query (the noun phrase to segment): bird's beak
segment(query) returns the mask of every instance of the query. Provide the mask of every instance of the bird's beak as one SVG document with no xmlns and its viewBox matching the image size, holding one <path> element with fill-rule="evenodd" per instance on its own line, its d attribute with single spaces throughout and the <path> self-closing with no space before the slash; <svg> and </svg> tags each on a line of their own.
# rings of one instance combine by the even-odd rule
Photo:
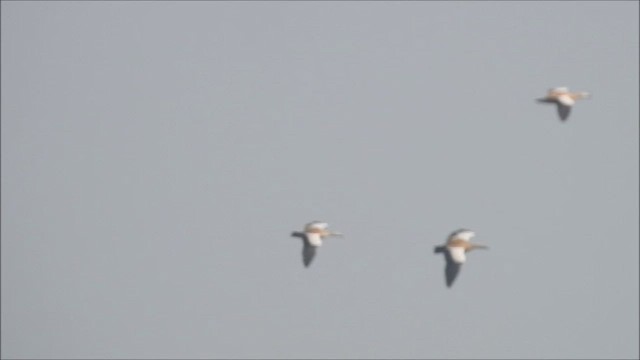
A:
<svg viewBox="0 0 640 360">
<path fill-rule="evenodd" d="M 333 232 L 329 234 L 333 236 L 343 237 L 344 235 L 343 233 L 339 232 Z"/>
</svg>

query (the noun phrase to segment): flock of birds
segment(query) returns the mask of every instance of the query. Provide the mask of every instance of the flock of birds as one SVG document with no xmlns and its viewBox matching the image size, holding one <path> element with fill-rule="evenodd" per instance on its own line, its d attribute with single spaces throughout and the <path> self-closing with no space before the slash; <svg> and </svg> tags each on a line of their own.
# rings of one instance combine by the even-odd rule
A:
<svg viewBox="0 0 640 360">
<path fill-rule="evenodd" d="M 445 280 L 447 287 L 451 287 L 466 259 L 466 253 L 475 249 L 488 249 L 488 246 L 472 243 L 470 240 L 476 235 L 472 230 L 462 228 L 451 233 L 444 244 L 435 246 L 434 253 L 443 253 L 445 257 Z M 291 233 L 291 237 L 297 237 L 301 239 L 303 243 L 302 256 L 304 266 L 308 267 L 316 255 L 318 247 L 322 245 L 324 239 L 328 237 L 341 237 L 344 235 L 340 232 L 330 231 L 328 223 L 321 221 L 312 221 L 304 226 L 303 231 L 295 231 Z M 545 97 L 537 99 L 538 102 L 555 104 L 561 121 L 566 121 L 569 115 L 571 109 L 577 100 L 587 98 L 591 95 L 586 92 L 571 92 L 565 87 L 557 87 L 549 90 Z"/>
</svg>

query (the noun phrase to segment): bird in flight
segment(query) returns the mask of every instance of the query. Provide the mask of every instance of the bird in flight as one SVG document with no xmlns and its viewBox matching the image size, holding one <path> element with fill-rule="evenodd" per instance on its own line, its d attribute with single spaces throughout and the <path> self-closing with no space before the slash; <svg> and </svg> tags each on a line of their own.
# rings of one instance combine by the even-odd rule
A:
<svg viewBox="0 0 640 360">
<path fill-rule="evenodd" d="M 551 103 L 556 104 L 559 117 L 560 117 L 561 121 L 566 121 L 570 113 L 571 108 L 575 103 L 578 100 L 590 97 L 590 94 L 587 92 L 569 92 L 568 87 L 557 87 L 549 90 L 546 96 L 542 98 L 537 99 L 538 102 L 547 103 Z"/>
<path fill-rule="evenodd" d="M 318 247 L 322 246 L 322 240 L 327 237 L 334 236 L 343 236 L 343 234 L 339 232 L 328 231 L 328 223 L 320 221 L 313 221 L 306 224 L 302 232 L 295 231 L 291 233 L 291 237 L 298 237 L 302 239 L 303 243 L 302 255 L 303 259 L 303 263 L 307 268 L 314 258 Z"/>
<path fill-rule="evenodd" d="M 487 246 L 471 243 L 470 239 L 476 235 L 473 231 L 466 229 L 459 229 L 450 234 L 445 244 L 434 247 L 434 253 L 444 253 L 446 262 L 445 271 L 446 287 L 451 287 L 459 272 L 462 265 L 466 260 L 466 253 L 474 249 L 488 249 Z"/>
</svg>

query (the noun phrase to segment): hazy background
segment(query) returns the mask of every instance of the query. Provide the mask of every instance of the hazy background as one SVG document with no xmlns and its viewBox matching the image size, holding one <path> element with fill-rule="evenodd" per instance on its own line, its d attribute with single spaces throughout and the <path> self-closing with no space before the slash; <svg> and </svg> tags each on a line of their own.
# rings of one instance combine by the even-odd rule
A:
<svg viewBox="0 0 640 360">
<path fill-rule="evenodd" d="M 2 259 L 2 358 L 638 358 L 639 43 L 638 2 L 258 2 L 2 2 L 2 71 Z M 460 226 L 474 229 L 477 242 L 491 246 L 489 251 L 471 253 L 452 289 L 444 286 L 444 259 L 432 250 Z M 327 240 L 309 269 L 302 267 L 301 242 L 288 234 L 315 219 L 327 221 L 347 238 Z M 554 106 L 534 102 L 555 85 L 593 93 L 593 98 L 577 103 L 567 123 L 560 123 Z"/>
</svg>

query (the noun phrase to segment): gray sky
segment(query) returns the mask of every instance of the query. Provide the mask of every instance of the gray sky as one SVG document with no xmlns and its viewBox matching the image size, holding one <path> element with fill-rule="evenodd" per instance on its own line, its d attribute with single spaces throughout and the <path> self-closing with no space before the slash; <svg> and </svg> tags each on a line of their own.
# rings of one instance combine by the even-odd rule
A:
<svg viewBox="0 0 640 360">
<path fill-rule="evenodd" d="M 638 358 L 639 39 L 638 2 L 133 2 L 28 2 L 2 2 L 2 156 L 2 358 Z M 490 250 L 471 252 L 453 288 L 445 288 L 443 257 L 432 253 L 451 231 L 470 227 Z M 347 234 L 344 239 L 328 239 L 309 268 L 302 267 L 300 241 L 288 235 L 316 218 Z M 555 85 L 594 94 L 577 104 L 566 123 L 559 122 L 554 106 L 534 102 Z"/>
</svg>

